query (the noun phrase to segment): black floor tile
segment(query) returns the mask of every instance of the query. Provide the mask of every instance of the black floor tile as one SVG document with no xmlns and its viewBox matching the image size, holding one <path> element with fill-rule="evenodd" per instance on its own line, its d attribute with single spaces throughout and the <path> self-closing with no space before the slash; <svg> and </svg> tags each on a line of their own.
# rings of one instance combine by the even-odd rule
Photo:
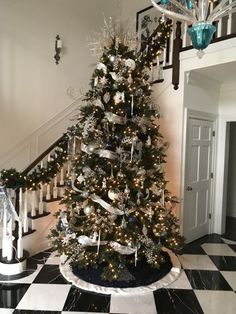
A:
<svg viewBox="0 0 236 314">
<path fill-rule="evenodd" d="M 236 257 L 232 256 L 209 256 L 218 269 L 224 271 L 236 271 Z"/>
<path fill-rule="evenodd" d="M 44 251 L 34 255 L 30 257 L 27 261 L 27 263 L 28 267 L 29 267 L 39 264 L 45 264 L 47 260 L 53 251 L 53 249 L 49 248 L 51 249 L 48 249 Z"/>
<path fill-rule="evenodd" d="M 17 309 L 12 313 L 15 314 L 61 314 L 61 311 L 47 311 L 31 310 L 17 310 Z"/>
<path fill-rule="evenodd" d="M 227 216 L 226 217 L 226 225 L 225 229 L 226 231 L 224 235 L 224 237 L 230 240 L 235 241 L 236 241 L 236 219 L 235 217 Z"/>
<path fill-rule="evenodd" d="M 181 250 L 180 254 L 192 254 L 197 255 L 195 254 L 200 255 L 206 255 L 206 253 L 200 246 L 193 243 L 191 243 L 186 245 L 185 245 L 183 249 Z"/>
<path fill-rule="evenodd" d="M 198 301 L 193 291 L 191 290 L 186 290 L 182 289 L 178 290 L 174 289 L 160 289 L 154 292 L 154 296 L 157 312 L 159 314 L 204 314 Z"/>
<path fill-rule="evenodd" d="M 89 293 L 89 292 L 82 291 L 74 287 L 71 287 L 71 288 L 64 306 L 63 311 L 69 311 L 94 312 L 98 312 L 109 313 L 110 305 L 110 295 L 105 295 Z"/>
<path fill-rule="evenodd" d="M 15 308 L 18 304 L 26 292 L 30 285 L 31 284 L 23 284 L 3 283 L 5 284 L 0 284 L 0 308 Z"/>
<path fill-rule="evenodd" d="M 232 289 L 224 278 L 219 271 L 198 270 L 186 270 L 185 268 L 185 272 L 193 289 L 206 290 L 217 290 L 232 291 Z"/>
<path fill-rule="evenodd" d="M 195 244 L 193 245 L 199 246 L 205 243 L 225 243 L 221 238 L 221 236 L 217 234 L 212 234 L 205 236 L 190 243 L 188 244 Z"/>
<path fill-rule="evenodd" d="M 228 244 L 229 247 L 236 252 L 236 244 Z"/>
<path fill-rule="evenodd" d="M 37 283 L 48 284 L 48 283 L 53 284 L 69 284 L 69 283 L 61 274 L 58 265 L 44 265 L 37 276 L 33 282 L 33 283 Z"/>
</svg>

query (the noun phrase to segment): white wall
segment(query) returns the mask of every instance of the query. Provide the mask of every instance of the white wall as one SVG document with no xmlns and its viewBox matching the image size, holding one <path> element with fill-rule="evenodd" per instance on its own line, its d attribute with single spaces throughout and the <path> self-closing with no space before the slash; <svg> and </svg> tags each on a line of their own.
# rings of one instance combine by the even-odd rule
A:
<svg viewBox="0 0 236 314">
<path fill-rule="evenodd" d="M 230 137 L 229 144 L 230 142 L 229 149 L 229 161 L 228 166 L 229 164 L 228 173 L 228 182 L 227 187 L 228 185 L 227 192 L 227 205 L 226 212 L 227 216 L 231 216 L 236 218 L 236 162 L 235 164 L 236 156 L 236 122 L 232 122 L 231 124 L 230 122 Z"/>
<path fill-rule="evenodd" d="M 74 101 L 67 95 L 67 89 L 72 86 L 78 94 L 81 87 L 86 91 L 97 58 L 92 57 L 87 44 L 87 39 L 89 35 L 103 25 L 103 14 L 108 17 L 114 14 L 119 14 L 119 0 L 89 0 L 85 1 L 81 0 L 39 0 L 0 0 L 0 120 L 0 165 L 2 157 L 19 143 L 57 114 L 66 109 Z M 61 60 L 58 66 L 54 63 L 54 43 L 56 34 L 59 34 L 63 41 L 63 48 Z M 53 137 L 57 138 L 63 131 L 56 128 L 53 136 L 44 136 L 44 142 L 48 147 Z M 31 154 L 28 150 L 26 156 Z"/>
</svg>

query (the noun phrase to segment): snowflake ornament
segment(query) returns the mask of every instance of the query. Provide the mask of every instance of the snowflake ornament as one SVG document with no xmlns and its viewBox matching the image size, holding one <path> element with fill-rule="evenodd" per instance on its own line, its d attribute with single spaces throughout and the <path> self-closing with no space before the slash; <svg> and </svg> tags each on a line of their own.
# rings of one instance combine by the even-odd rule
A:
<svg viewBox="0 0 236 314">
<path fill-rule="evenodd" d="M 129 58 L 130 59 L 126 59 L 125 62 L 125 66 L 126 66 L 132 70 L 132 71 L 135 70 L 136 66 L 136 64 L 134 60 Z"/>
</svg>

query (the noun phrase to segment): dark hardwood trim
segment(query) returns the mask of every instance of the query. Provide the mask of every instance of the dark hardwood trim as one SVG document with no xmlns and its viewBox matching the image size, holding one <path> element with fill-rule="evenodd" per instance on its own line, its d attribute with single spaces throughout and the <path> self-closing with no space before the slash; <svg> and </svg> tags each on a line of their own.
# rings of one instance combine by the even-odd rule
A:
<svg viewBox="0 0 236 314">
<path fill-rule="evenodd" d="M 62 136 L 57 140 L 47 149 L 32 162 L 22 173 L 22 176 L 26 175 L 28 173 L 48 154 L 61 142 L 65 135 Z"/>
<path fill-rule="evenodd" d="M 179 57 L 182 46 L 181 29 L 181 22 L 178 21 L 176 24 L 176 32 L 173 47 L 173 57 L 172 61 L 173 65 L 172 78 L 172 84 L 174 85 L 174 89 L 177 90 L 179 86 L 179 77 L 180 61 Z"/>
</svg>

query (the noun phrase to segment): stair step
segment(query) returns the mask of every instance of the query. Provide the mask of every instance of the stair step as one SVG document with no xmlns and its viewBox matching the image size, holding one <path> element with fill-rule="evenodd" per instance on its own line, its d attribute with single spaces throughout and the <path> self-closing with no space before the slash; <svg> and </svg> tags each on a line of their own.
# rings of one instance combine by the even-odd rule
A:
<svg viewBox="0 0 236 314">
<path fill-rule="evenodd" d="M 52 198 L 49 200 L 45 199 L 47 198 L 45 196 L 43 199 L 44 202 L 49 203 L 56 201 L 60 201 L 62 198 L 63 197 Z"/>
<path fill-rule="evenodd" d="M 28 258 L 29 256 L 29 252 L 28 252 L 24 250 L 23 251 L 23 257 L 19 259 L 15 257 L 10 261 L 6 260 L 8 259 L 4 257 L 3 259 L 2 254 L 2 249 L 0 249 L 0 263 L 7 264 L 15 264 L 20 262 Z"/>
<path fill-rule="evenodd" d="M 23 232 L 22 235 L 22 237 L 26 236 L 35 232 L 37 230 L 35 229 L 28 228 L 28 231 L 27 232 Z"/>
<path fill-rule="evenodd" d="M 40 215 L 38 210 L 37 209 L 36 214 L 37 215 L 33 216 L 32 217 L 31 213 L 28 213 L 28 217 L 32 219 L 36 219 L 44 217 L 50 215 L 50 213 L 48 212 L 44 212 L 41 214 Z"/>
</svg>

